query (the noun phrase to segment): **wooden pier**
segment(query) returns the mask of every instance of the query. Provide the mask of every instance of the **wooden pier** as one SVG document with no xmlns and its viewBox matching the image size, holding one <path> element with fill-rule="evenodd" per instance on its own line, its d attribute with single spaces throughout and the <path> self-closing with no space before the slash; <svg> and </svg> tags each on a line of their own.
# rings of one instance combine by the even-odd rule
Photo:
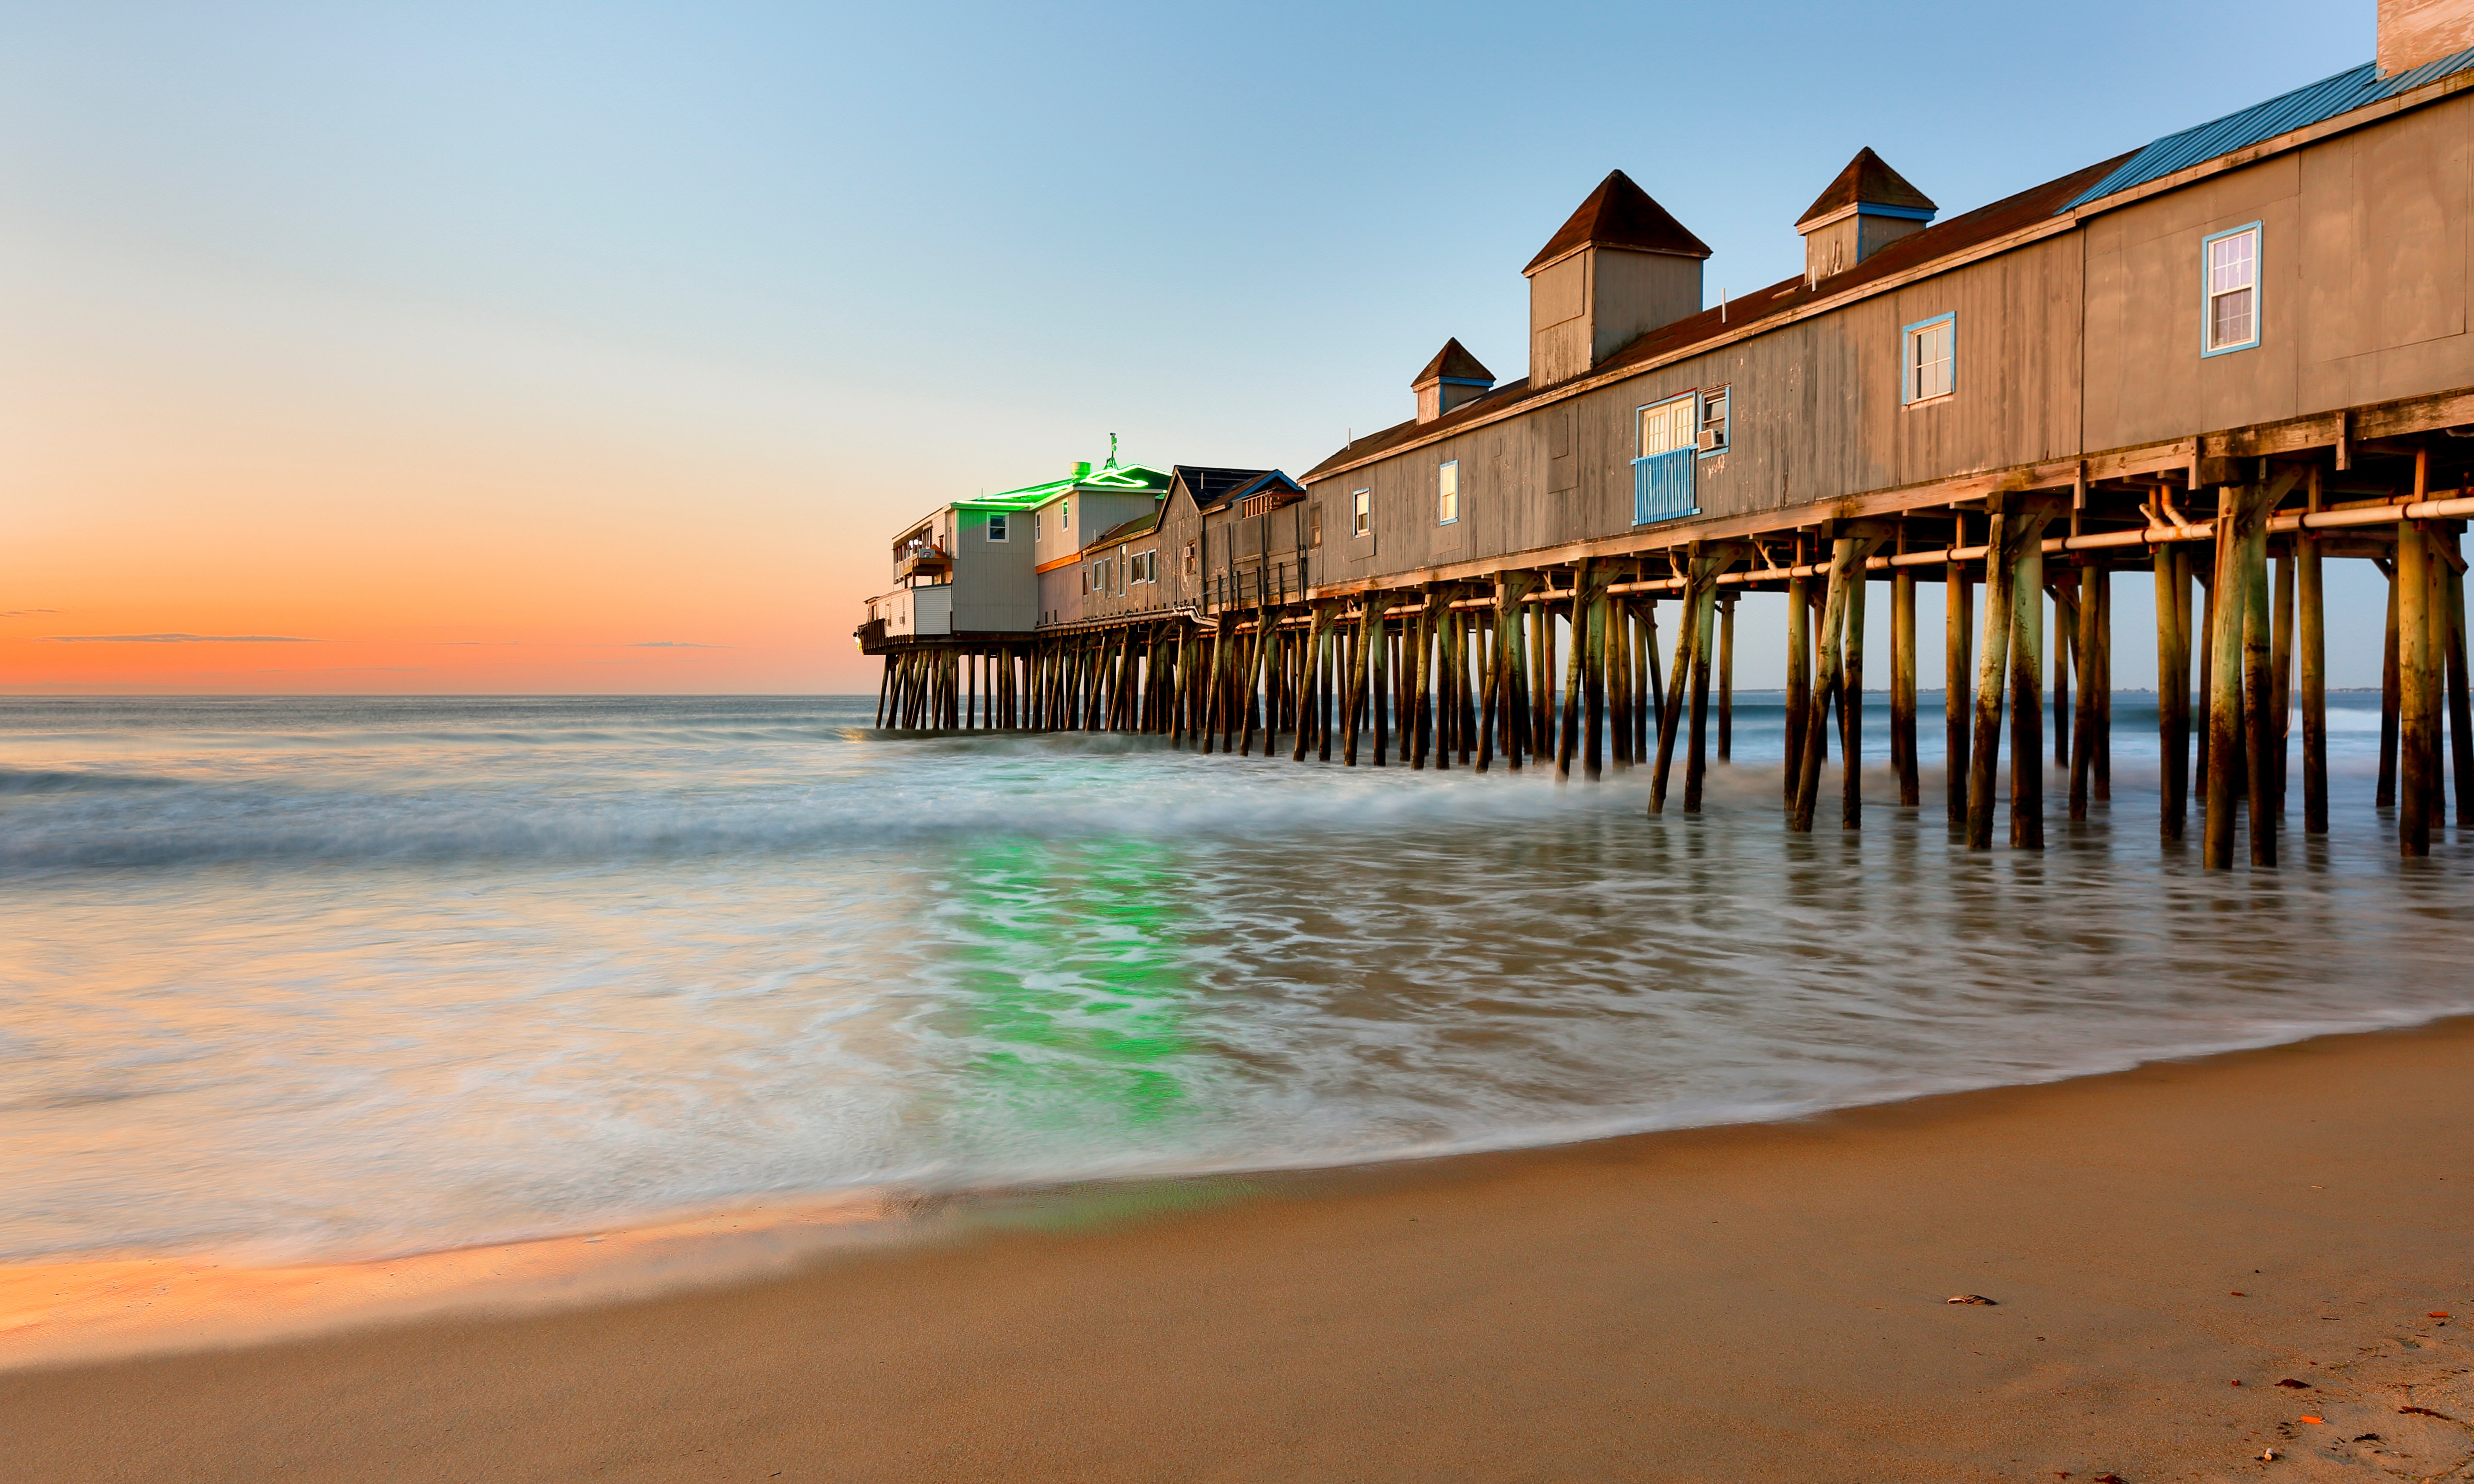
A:
<svg viewBox="0 0 2474 1484">
<path fill-rule="evenodd" d="M 2002 797 L 2010 848 L 2046 846 L 2048 747 L 2065 816 L 2081 821 L 2111 801 L 2116 575 L 2146 573 L 2156 598 L 2161 837 L 2182 840 L 2195 808 L 2206 865 L 2275 867 L 2288 802 L 2288 716 L 2299 707 L 2303 831 L 2329 826 L 2326 562 L 2370 562 L 2388 580 L 2380 790 L 2404 855 L 2421 856 L 2450 821 L 2474 826 L 2474 709 L 2468 699 L 2462 539 L 2474 479 L 2474 232 L 2462 141 L 2474 126 L 2474 51 L 2445 52 L 2474 22 L 2474 0 L 2382 8 L 2380 60 L 1951 219 L 1869 149 L 1852 159 L 1803 216 L 1804 275 L 1704 308 L 1702 243 L 1620 171 L 1607 177 L 1529 263 L 1530 376 L 1502 384 L 1454 338 L 1412 380 L 1414 418 L 1350 442 L 1295 480 L 1276 470 L 1078 466 L 1074 479 L 947 507 L 904 538 L 955 557 L 872 605 L 862 649 L 885 657 L 879 723 L 910 729 L 1129 731 L 1192 748 L 1348 767 L 1552 769 L 1559 779 L 1648 769 L 1648 811 L 1700 811 L 1711 765 L 1733 758 L 1736 612 L 1745 600 L 1785 605 L 1784 826 L 1808 832 L 1823 816 L 1834 752 L 1839 827 L 1861 827 L 1862 695 L 1885 688 L 1899 808 L 1920 809 L 1917 589 L 1944 584 L 1946 814 L 1970 849 L 1992 849 Z M 1891 606 L 1887 657 L 1865 655 L 1865 613 L 1880 582 Z M 935 613 L 1019 614 L 982 633 L 929 632 Z"/>
</svg>

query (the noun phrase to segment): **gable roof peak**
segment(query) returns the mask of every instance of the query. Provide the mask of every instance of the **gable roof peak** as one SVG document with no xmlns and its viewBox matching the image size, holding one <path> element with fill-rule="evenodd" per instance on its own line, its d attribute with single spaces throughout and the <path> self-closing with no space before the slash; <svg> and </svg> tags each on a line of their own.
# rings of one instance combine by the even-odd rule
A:
<svg viewBox="0 0 2474 1484">
<path fill-rule="evenodd" d="M 1707 259 L 1712 251 L 1619 169 L 1612 171 L 1523 270 L 1525 275 L 1586 246 L 1609 247 Z"/>
<path fill-rule="evenodd" d="M 1891 206 L 1908 212 L 1937 213 L 1938 205 L 1887 164 L 1871 147 L 1864 147 L 1853 158 L 1795 224 L 1799 231 L 1819 218 L 1833 216 L 1849 208 L 1864 205 Z"/>
<path fill-rule="evenodd" d="M 1496 378 L 1455 338 L 1449 338 L 1442 348 L 1418 374 L 1411 384 L 1412 390 L 1443 380 L 1475 383 L 1491 387 Z"/>
</svg>

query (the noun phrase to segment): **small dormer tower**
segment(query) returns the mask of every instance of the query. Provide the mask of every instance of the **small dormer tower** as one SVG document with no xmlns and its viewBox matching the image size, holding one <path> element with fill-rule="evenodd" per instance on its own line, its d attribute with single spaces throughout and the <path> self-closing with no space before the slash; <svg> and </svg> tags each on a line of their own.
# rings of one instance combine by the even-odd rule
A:
<svg viewBox="0 0 2474 1484">
<path fill-rule="evenodd" d="M 1587 372 L 1631 340 L 1702 310 L 1702 267 L 1711 251 L 1618 169 L 1611 173 L 1524 270 L 1531 291 L 1530 384 L 1550 386 Z"/>
<path fill-rule="evenodd" d="M 1856 155 L 1796 224 L 1807 250 L 1806 280 L 1808 286 L 1855 266 L 1886 245 L 1925 229 L 1936 215 L 1937 206 L 1867 146 Z"/>
<path fill-rule="evenodd" d="M 1493 376 L 1457 339 L 1452 337 L 1411 383 L 1417 399 L 1417 422 L 1430 422 L 1487 393 L 1494 384 Z"/>
</svg>

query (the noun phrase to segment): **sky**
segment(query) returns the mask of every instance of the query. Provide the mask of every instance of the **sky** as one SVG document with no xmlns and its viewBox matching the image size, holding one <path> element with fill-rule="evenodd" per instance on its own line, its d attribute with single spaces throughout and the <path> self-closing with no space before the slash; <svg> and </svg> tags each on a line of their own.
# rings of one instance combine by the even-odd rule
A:
<svg viewBox="0 0 2474 1484">
<path fill-rule="evenodd" d="M 0 693 L 798 693 L 874 689 L 850 635 L 899 527 L 950 498 L 1053 478 L 1120 437 L 1127 460 L 1301 468 L 1413 410 L 1407 379 L 1454 334 L 1504 379 L 1525 371 L 1524 262 L 1610 168 L 1623 168 L 1713 248 L 1707 288 L 1741 292 L 1801 270 L 1793 220 L 1859 146 L 1873 146 L 1952 215 L 2370 58 L 2372 0 L 2330 4 L 1249 6 L 0 4 Z M 2376 684 L 2377 650 L 2332 611 L 2331 684 Z M 1741 685 L 1777 683 L 1767 607 L 1746 603 Z M 2375 577 L 2332 580 L 2331 608 L 2378 603 Z M 2143 584 L 2122 581 L 2118 634 L 2145 633 Z M 2147 684 L 2154 657 L 2119 642 L 2117 680 Z"/>
</svg>

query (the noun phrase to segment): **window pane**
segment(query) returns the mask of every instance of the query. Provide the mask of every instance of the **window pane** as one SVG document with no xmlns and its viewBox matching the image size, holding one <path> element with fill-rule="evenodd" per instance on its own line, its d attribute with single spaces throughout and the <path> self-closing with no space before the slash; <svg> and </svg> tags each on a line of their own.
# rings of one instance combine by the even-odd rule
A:
<svg viewBox="0 0 2474 1484">
<path fill-rule="evenodd" d="M 2219 295 L 2212 301 L 2211 347 L 2241 345 L 2252 340 L 2252 289 L 2245 288 Z"/>
<path fill-rule="evenodd" d="M 2210 245 L 2210 293 L 2219 294 L 2255 286 L 2256 232 L 2244 232 L 2219 239 Z"/>
</svg>

